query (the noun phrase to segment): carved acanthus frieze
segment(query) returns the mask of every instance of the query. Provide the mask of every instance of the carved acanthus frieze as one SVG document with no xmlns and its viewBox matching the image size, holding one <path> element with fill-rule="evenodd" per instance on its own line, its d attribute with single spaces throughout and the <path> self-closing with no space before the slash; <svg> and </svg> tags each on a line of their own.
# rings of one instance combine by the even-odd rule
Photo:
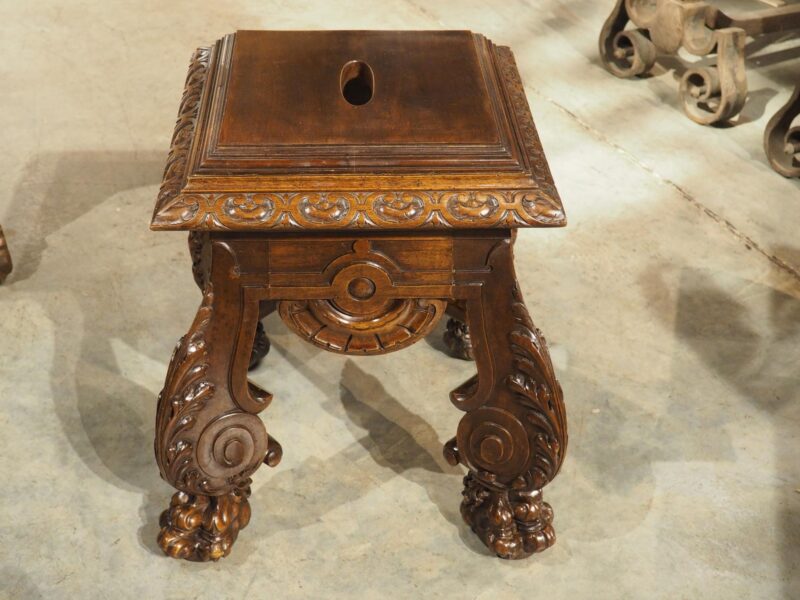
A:
<svg viewBox="0 0 800 600">
<path fill-rule="evenodd" d="M 337 192 L 253 193 L 183 193 L 158 206 L 152 225 L 156 229 L 245 230 L 347 229 L 469 228 L 482 227 L 559 226 L 565 225 L 565 216 L 560 202 L 544 190 L 512 191 L 502 190 L 463 192 L 421 191 L 412 190 L 391 192 Z"/>
<path fill-rule="evenodd" d="M 524 192 L 521 200 L 525 214 L 530 214 L 535 224 L 548 225 L 551 218 L 543 214 L 544 222 L 539 222 L 534 216 L 540 213 L 551 213 L 556 205 L 561 216 L 561 226 L 566 223 L 560 200 L 542 147 L 530 109 L 513 53 L 509 47 L 496 47 L 496 54 L 500 71 L 512 105 L 532 172 L 542 189 L 541 193 L 528 194 Z M 539 206 L 525 207 L 525 202 L 536 204 Z"/>
</svg>

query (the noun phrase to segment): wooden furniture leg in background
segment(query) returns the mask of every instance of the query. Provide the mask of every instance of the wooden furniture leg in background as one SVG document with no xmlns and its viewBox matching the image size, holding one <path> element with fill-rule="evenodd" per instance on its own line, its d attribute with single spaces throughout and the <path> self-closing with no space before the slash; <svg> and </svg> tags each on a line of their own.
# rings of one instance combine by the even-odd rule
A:
<svg viewBox="0 0 800 600">
<path fill-rule="evenodd" d="M 0 226 L 0 284 L 2 284 L 6 277 L 11 273 L 13 266 L 11 257 L 2 228 Z"/>
<path fill-rule="evenodd" d="M 544 337 L 531 321 L 514 274 L 511 239 L 506 239 L 491 250 L 488 261 L 491 271 L 481 286 L 471 286 L 473 292 L 466 302 L 467 321 L 473 341 L 478 374 L 451 393 L 451 402 L 466 413 L 459 424 L 456 436 L 445 445 L 444 454 L 450 464 L 463 464 L 468 467 L 461 507 L 462 516 L 489 549 L 502 558 L 518 559 L 546 549 L 555 543 L 552 508 L 542 499 L 542 488 L 556 476 L 563 460 L 567 444 L 567 423 L 561 388 L 555 376 Z"/>
<path fill-rule="evenodd" d="M 451 302 L 447 308 L 448 319 L 443 337 L 444 342 L 448 350 L 448 352 L 452 357 L 464 360 L 474 360 L 474 355 L 471 337 L 466 321 L 466 314 L 464 304 L 459 302 Z"/>
<path fill-rule="evenodd" d="M 240 529 L 249 523 L 250 511 L 248 500 L 250 477 L 263 462 L 275 467 L 282 454 L 280 445 L 268 435 L 258 413 L 268 406 L 272 396 L 248 381 L 247 376 L 259 315 L 259 302 L 246 302 L 234 257 L 224 244 L 210 244 L 206 235 L 198 242 L 200 252 L 211 260 L 204 270 L 203 300 L 193 324 L 174 352 L 163 389 L 158 400 L 155 451 L 162 477 L 179 490 L 173 497 L 169 508 L 161 516 L 158 542 L 164 552 L 173 557 L 199 561 L 215 560 L 228 555 Z"/>
<path fill-rule="evenodd" d="M 766 154 L 772 168 L 779 173 L 787 177 L 800 177 L 800 80 L 796 86 L 792 95 L 789 100 L 770 120 L 765 129 L 764 144 Z"/>
</svg>

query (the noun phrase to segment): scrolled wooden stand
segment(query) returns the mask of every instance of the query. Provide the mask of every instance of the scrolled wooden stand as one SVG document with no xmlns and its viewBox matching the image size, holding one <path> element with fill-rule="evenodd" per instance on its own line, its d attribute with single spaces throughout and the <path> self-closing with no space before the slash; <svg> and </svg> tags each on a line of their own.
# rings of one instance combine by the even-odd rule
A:
<svg viewBox="0 0 800 600">
<path fill-rule="evenodd" d="M 601 31 L 599 39 L 599 53 L 604 66 L 617 77 L 631 78 L 648 74 L 655 64 L 658 53 L 677 57 L 680 48 L 698 57 L 715 56 L 713 65 L 698 64 L 689 66 L 680 77 L 679 94 L 684 111 L 691 120 L 704 125 L 721 123 L 736 117 L 744 107 L 748 91 L 745 61 L 745 43 L 749 39 L 772 33 L 800 30 L 800 5 L 796 4 L 748 12 L 732 17 L 709 2 L 701 0 L 618 0 Z M 788 177 L 800 175 L 800 164 L 797 157 L 800 146 L 800 133 L 790 125 L 798 114 L 800 103 L 797 89 L 788 104 L 775 115 L 765 129 L 765 150 L 771 166 L 778 172 Z M 634 29 L 626 29 L 629 22 L 633 24 Z"/>
<path fill-rule="evenodd" d="M 599 41 L 600 56 L 607 69 L 616 76 L 626 78 L 645 75 L 653 68 L 658 52 L 676 56 L 681 48 L 698 57 L 716 55 L 716 63 L 712 66 L 694 66 L 687 69 L 682 76 L 679 87 L 681 103 L 688 117 L 698 123 L 707 125 L 727 120 L 737 115 L 743 107 L 747 96 L 747 83 L 744 59 L 744 45 L 748 32 L 756 33 L 750 22 L 764 22 L 765 15 L 755 15 L 745 22 L 729 18 L 705 1 L 658 0 L 654 3 L 640 0 L 617 0 L 616 6 L 602 28 Z M 632 22 L 636 29 L 625 30 L 627 22 Z"/>
</svg>

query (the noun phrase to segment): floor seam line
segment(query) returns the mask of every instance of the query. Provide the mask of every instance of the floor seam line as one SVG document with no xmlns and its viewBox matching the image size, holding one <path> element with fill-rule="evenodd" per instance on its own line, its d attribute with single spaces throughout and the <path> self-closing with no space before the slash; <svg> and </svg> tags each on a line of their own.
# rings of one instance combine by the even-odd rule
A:
<svg viewBox="0 0 800 600">
<path fill-rule="evenodd" d="M 757 242 L 737 228 L 734 224 L 703 204 L 671 179 L 666 178 L 621 146 L 613 142 L 601 132 L 590 125 L 564 106 L 536 89 L 529 86 L 524 86 L 537 96 L 548 102 L 571 118 L 582 128 L 599 140 L 607 144 L 617 151 L 624 155 L 632 162 L 663 183 L 670 186 L 679 193 L 681 197 L 743 242 L 748 249 L 754 249 L 779 268 L 785 271 L 800 282 L 800 271 L 777 256 L 763 249 Z"/>
</svg>

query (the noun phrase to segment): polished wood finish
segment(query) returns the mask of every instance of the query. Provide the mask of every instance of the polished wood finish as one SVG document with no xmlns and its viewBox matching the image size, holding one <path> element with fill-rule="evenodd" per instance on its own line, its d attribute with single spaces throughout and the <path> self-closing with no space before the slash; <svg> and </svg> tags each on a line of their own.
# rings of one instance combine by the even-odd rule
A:
<svg viewBox="0 0 800 600">
<path fill-rule="evenodd" d="M 261 171 L 279 163 L 283 152 L 286 168 L 307 173 L 310 165 L 291 165 L 291 155 L 326 155 L 325 145 L 347 146 L 354 156 L 343 156 L 340 147 L 327 161 L 317 159 L 326 166 L 338 167 L 372 163 L 374 156 L 357 154 L 358 150 L 381 148 L 390 157 L 403 156 L 406 161 L 416 162 L 420 157 L 409 155 L 409 145 L 428 145 L 424 159 L 439 161 L 448 144 L 466 144 L 484 153 L 496 150 L 504 137 L 493 114 L 499 109 L 484 80 L 488 66 L 480 63 L 487 58 L 471 33 L 466 31 L 416 32 L 367 31 L 277 32 L 239 31 L 233 43 L 222 45 L 221 51 L 230 51 L 230 60 L 219 63 L 229 69 L 224 106 L 220 103 L 218 138 L 205 148 L 201 171 L 209 171 L 212 155 L 230 155 L 235 169 L 242 170 L 243 156 Z M 372 98 L 362 106 L 349 103 L 342 92 L 345 70 L 352 71 L 355 62 L 370 65 Z M 395 169 L 401 165 L 393 159 L 384 166 Z"/>
<path fill-rule="evenodd" d="M 10 254 L 2 227 L 0 227 L 0 284 L 2 284 L 13 269 L 12 259 Z"/>
<path fill-rule="evenodd" d="M 247 380 L 247 371 L 265 355 L 269 345 L 259 320 L 274 310 L 286 325 L 309 343 L 338 353 L 368 355 L 400 350 L 426 336 L 447 312 L 451 319 L 447 335 L 450 351 L 475 361 L 478 374 L 451 393 L 451 402 L 465 414 L 443 452 L 449 463 L 467 466 L 462 505 L 463 517 L 495 555 L 519 559 L 549 547 L 555 541 L 551 511 L 540 490 L 557 475 L 567 443 L 565 408 L 543 337 L 530 320 L 514 274 L 512 250 L 516 227 L 564 225 L 564 214 L 545 161 L 510 50 L 468 32 L 240 32 L 193 56 L 152 228 L 189 230 L 193 273 L 204 298 L 192 325 L 175 350 L 158 404 L 155 449 L 162 477 L 179 490 L 161 519 L 160 546 L 170 556 L 200 561 L 225 557 L 250 517 L 250 478 L 262 462 L 276 467 L 283 451 L 257 414 L 267 408 L 273 396 Z M 287 123 L 304 124 L 294 134 Z"/>
</svg>

